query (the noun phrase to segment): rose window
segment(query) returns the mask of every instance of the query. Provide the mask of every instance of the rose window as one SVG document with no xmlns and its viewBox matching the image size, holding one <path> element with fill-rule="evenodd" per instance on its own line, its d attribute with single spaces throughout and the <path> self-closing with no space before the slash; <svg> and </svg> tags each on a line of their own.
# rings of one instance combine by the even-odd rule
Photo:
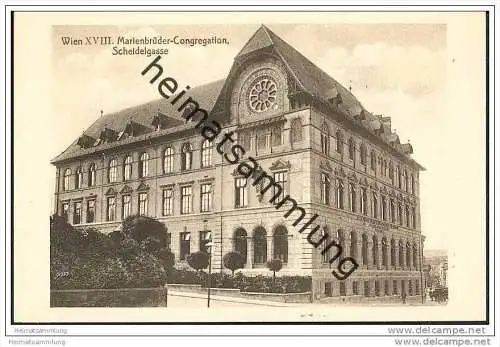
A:
<svg viewBox="0 0 500 347">
<path fill-rule="evenodd" d="M 277 86 L 275 82 L 268 77 L 260 79 L 254 83 L 250 90 L 249 99 L 249 104 L 252 109 L 257 112 L 262 112 L 267 110 L 275 104 L 277 95 Z"/>
</svg>

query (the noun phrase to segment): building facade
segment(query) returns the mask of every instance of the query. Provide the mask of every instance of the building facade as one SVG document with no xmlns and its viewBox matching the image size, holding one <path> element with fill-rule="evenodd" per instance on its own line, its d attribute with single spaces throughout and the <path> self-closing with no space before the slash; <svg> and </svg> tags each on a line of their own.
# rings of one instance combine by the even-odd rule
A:
<svg viewBox="0 0 500 347">
<path fill-rule="evenodd" d="M 207 242 L 212 239 L 212 271 L 223 271 L 222 256 L 231 251 L 241 252 L 246 262 L 243 272 L 249 274 L 270 274 L 265 265 L 268 260 L 280 258 L 284 265 L 278 275 L 312 275 L 314 298 L 338 298 L 387 297 L 396 295 L 419 296 L 422 292 L 422 256 L 423 238 L 420 227 L 419 172 L 424 169 L 411 158 L 412 146 L 408 143 L 402 144 L 391 128 L 391 118 L 369 113 L 351 93 L 263 25 L 250 39 L 237 56 L 226 79 L 190 89 L 185 94 L 198 103 L 165 98 L 110 114 L 103 115 L 64 151 L 52 161 L 56 168 L 55 212 L 66 217 L 71 224 L 84 227 L 93 226 L 104 232 L 115 231 L 125 217 L 135 214 L 148 215 L 166 224 L 172 250 L 178 263 L 184 261 L 189 253 L 204 249 Z M 342 245 L 343 252 L 357 260 L 359 267 L 346 281 L 336 280 L 331 273 L 338 260 L 330 265 L 329 254 L 322 255 L 306 239 L 308 232 L 298 233 L 302 224 L 293 227 L 294 218 L 288 218 L 254 185 L 220 154 L 221 147 L 203 138 L 194 123 L 186 123 L 181 116 L 199 105 L 222 124 L 224 133 L 234 132 L 233 139 L 267 171 L 284 189 L 283 195 L 292 196 L 306 212 L 306 220 L 316 213 L 323 233 L 327 233 Z M 160 71 L 155 65 L 144 74 L 146 84 Z"/>
</svg>

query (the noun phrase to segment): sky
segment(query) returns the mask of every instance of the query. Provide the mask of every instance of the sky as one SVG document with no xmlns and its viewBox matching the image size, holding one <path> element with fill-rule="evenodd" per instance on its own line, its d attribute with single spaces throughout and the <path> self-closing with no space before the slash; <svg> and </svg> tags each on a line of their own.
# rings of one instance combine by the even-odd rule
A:
<svg viewBox="0 0 500 347">
<path fill-rule="evenodd" d="M 456 164 L 457 154 L 450 139 L 456 139 L 456 124 L 447 110 L 448 94 L 447 68 L 454 62 L 447 51 L 447 26 L 443 24 L 266 24 L 270 29 L 347 88 L 351 87 L 353 93 L 368 111 L 392 117 L 392 126 L 400 136 L 402 142 L 410 141 L 414 149 L 413 157 L 427 169 L 421 175 L 421 211 L 422 229 L 426 238 L 425 245 L 427 249 L 447 249 L 449 228 L 460 227 L 458 222 L 449 223 L 453 216 L 453 207 L 443 212 L 442 206 L 450 203 L 450 194 L 454 194 L 453 182 L 450 178 L 449 167 Z M 226 76 L 238 52 L 258 28 L 258 24 L 236 25 L 177 25 L 116 27 L 112 26 L 55 26 L 52 35 L 52 67 L 53 113 L 50 118 L 53 133 L 57 134 L 51 143 L 51 157 L 55 157 L 71 143 L 103 112 L 109 113 L 158 98 L 157 89 L 148 83 L 140 73 L 154 57 L 136 56 L 113 56 L 109 47 L 96 46 L 73 47 L 61 45 L 61 36 L 95 36 L 120 34 L 139 37 L 156 35 L 194 37 L 226 37 L 230 44 L 192 47 L 169 46 L 170 53 L 162 58 L 165 76 L 176 78 L 180 87 L 187 84 L 194 86 L 222 78 Z"/>
</svg>

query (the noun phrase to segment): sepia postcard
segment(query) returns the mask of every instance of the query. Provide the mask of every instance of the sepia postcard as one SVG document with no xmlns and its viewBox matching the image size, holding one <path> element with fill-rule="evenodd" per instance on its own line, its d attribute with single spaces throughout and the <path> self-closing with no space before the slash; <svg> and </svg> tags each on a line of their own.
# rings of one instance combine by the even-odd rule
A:
<svg viewBox="0 0 500 347">
<path fill-rule="evenodd" d="M 488 285 L 488 234 L 487 125 L 487 42 L 488 19 L 484 12 L 232 12 L 18 12 L 13 15 L 13 139 L 12 320 L 19 323 L 317 323 L 486 322 L 492 293 Z"/>
</svg>

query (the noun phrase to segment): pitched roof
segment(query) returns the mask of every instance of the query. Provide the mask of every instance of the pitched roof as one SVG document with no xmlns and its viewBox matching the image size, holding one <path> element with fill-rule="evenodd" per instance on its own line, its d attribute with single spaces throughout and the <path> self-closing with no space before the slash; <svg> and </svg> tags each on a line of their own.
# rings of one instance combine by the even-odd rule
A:
<svg viewBox="0 0 500 347">
<path fill-rule="evenodd" d="M 84 141 L 77 139 L 62 153 L 52 160 L 53 163 L 73 157 L 94 152 L 93 148 L 82 148 L 78 143 L 89 143 L 89 137 L 96 140 L 101 137 L 103 131 L 108 130 L 112 130 L 117 133 L 124 131 L 132 126 L 133 129 L 140 129 L 140 135 L 146 135 L 154 131 L 153 121 L 159 112 L 162 118 L 166 117 L 170 118 L 169 126 L 169 130 L 185 128 L 185 122 L 177 110 L 179 105 L 172 106 L 169 100 L 162 98 L 138 106 L 130 107 L 120 111 L 103 115 L 96 120 L 82 135 Z M 190 96 L 199 103 L 200 107 L 208 111 L 212 109 L 224 84 L 225 79 L 191 88 L 189 91 Z M 122 144 L 124 140 L 114 142 L 109 140 L 106 148 L 113 147 L 113 143 L 117 145 Z M 127 138 L 128 142 L 139 139 L 145 136 L 137 137 L 131 138 Z"/>
<path fill-rule="evenodd" d="M 340 97 L 341 102 L 340 107 L 351 116 L 360 114 L 364 108 L 352 93 L 345 88 L 338 82 L 304 56 L 294 48 L 284 41 L 265 26 L 261 26 L 260 31 L 265 31 L 273 43 L 278 54 L 282 57 L 289 68 L 302 87 L 312 95 L 327 102 L 332 98 Z"/>
<path fill-rule="evenodd" d="M 266 26 L 262 25 L 247 42 L 235 58 L 235 60 L 242 59 L 251 53 L 265 49 L 271 49 L 280 57 L 299 87 L 313 97 L 336 108 L 354 120 L 396 149 L 401 153 L 409 154 L 408 148 L 400 148 L 399 138 L 390 128 L 390 118 L 374 115 L 364 109 L 362 105 L 351 92 L 270 30 Z M 70 158 L 131 142 L 172 133 L 193 127 L 190 123 L 186 124 L 176 108 L 171 105 L 169 100 L 163 98 L 102 116 L 98 119 L 76 140 L 62 153 L 51 161 L 53 163 Z M 220 94 L 224 95 L 229 85 L 226 81 L 232 76 L 231 71 L 228 78 L 190 89 L 189 96 L 200 104 L 200 107 L 210 112 L 214 109 Z M 107 136 L 106 129 L 116 132 L 117 136 Z M 131 136 L 118 136 L 124 131 L 133 132 Z M 163 131 L 153 131 L 159 122 Z M 97 139 L 92 147 L 88 145 L 92 139 Z M 105 131 L 104 139 L 98 140 Z"/>
</svg>

